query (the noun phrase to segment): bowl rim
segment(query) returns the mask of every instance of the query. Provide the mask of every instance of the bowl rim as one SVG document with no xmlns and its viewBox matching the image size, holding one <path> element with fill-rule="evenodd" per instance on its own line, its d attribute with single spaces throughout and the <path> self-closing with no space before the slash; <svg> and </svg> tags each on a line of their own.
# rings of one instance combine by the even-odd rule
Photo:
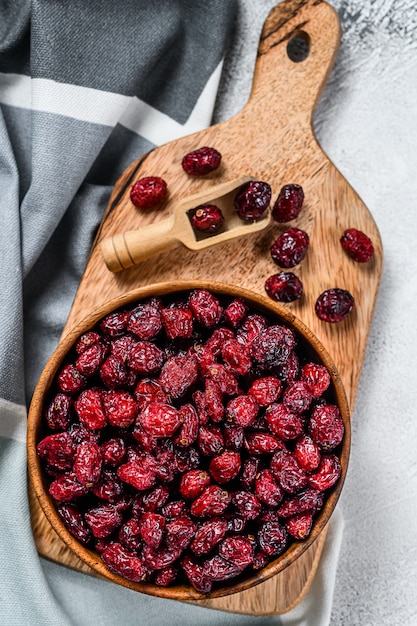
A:
<svg viewBox="0 0 417 626">
<path fill-rule="evenodd" d="M 314 543 L 328 523 L 338 501 L 346 476 L 349 460 L 351 441 L 351 424 L 348 400 L 340 375 L 328 351 L 312 331 L 297 316 L 284 306 L 254 291 L 224 282 L 205 280 L 180 280 L 150 284 L 133 289 L 108 301 L 87 315 L 62 337 L 44 367 L 34 391 L 29 408 L 27 430 L 27 453 L 29 477 L 38 502 L 48 521 L 59 537 L 75 555 L 101 576 L 124 587 L 150 595 L 177 600 L 206 600 L 234 594 L 254 587 L 281 572 L 293 563 Z M 185 584 L 163 587 L 147 581 L 134 582 L 108 570 L 98 553 L 87 548 L 77 541 L 65 527 L 46 488 L 46 481 L 36 449 L 42 424 L 42 410 L 45 396 L 63 360 L 73 347 L 80 335 L 92 329 L 98 321 L 111 312 L 153 296 L 164 296 L 181 292 L 189 292 L 194 289 L 206 289 L 219 296 L 241 297 L 251 306 L 277 318 L 294 329 L 310 346 L 329 371 L 336 402 L 344 422 L 345 430 L 339 457 L 342 468 L 341 476 L 326 498 L 325 504 L 315 519 L 309 537 L 302 541 L 293 541 L 284 553 L 257 572 L 237 582 L 213 589 L 210 593 L 204 594 Z"/>
</svg>

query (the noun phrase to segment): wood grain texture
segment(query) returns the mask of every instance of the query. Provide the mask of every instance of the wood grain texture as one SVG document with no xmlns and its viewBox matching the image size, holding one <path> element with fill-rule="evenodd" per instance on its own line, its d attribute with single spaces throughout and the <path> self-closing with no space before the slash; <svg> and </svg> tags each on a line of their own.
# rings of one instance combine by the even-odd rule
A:
<svg viewBox="0 0 417 626">
<path fill-rule="evenodd" d="M 318 145 L 312 127 L 312 115 L 337 53 L 340 39 L 339 22 L 334 10 L 325 3 L 317 0 L 288 0 L 272 10 L 263 28 L 250 100 L 241 112 L 230 120 L 158 148 L 133 163 L 116 184 L 89 259 L 64 331 L 64 336 L 94 308 L 139 286 L 180 279 L 207 279 L 227 282 L 263 294 L 265 278 L 278 271 L 269 254 L 271 243 L 288 225 L 273 223 L 263 231 L 196 252 L 181 248 L 165 252 L 136 266 L 116 274 L 107 269 L 98 244 L 105 238 L 168 218 L 179 202 L 196 193 L 204 193 L 221 183 L 244 175 L 270 182 L 275 197 L 283 184 L 293 182 L 302 185 L 305 193 L 305 205 L 301 214 L 291 225 L 306 230 L 311 240 L 307 256 L 294 271 L 304 283 L 304 294 L 300 301 L 287 305 L 318 337 L 330 353 L 341 375 L 351 409 L 353 409 L 382 270 L 382 246 L 377 226 L 362 201 Z M 295 563 L 273 578 L 253 588 L 231 596 L 199 602 L 211 608 L 260 615 L 286 612 L 305 594 L 316 569 L 325 537 L 325 529 L 319 538 Z M 38 503 L 33 500 L 32 515 L 35 537 L 40 553 L 48 558 L 83 571 L 87 567 L 66 548 L 44 521 Z M 143 213 L 133 207 L 129 199 L 130 184 L 146 175 L 160 175 L 167 181 L 170 193 L 168 200 L 160 210 Z M 314 311 L 315 300 L 322 291 L 331 287 L 341 287 L 349 290 L 355 298 L 356 308 L 341 324 L 326 324 L 317 318 Z M 187 177 L 180 166 L 183 154 L 203 145 L 212 145 L 223 154 L 221 168 L 203 179 Z M 367 233 L 374 242 L 375 256 L 369 264 L 357 264 L 342 251 L 339 240 L 343 230 L 354 226 Z M 287 42 L 301 30 L 310 43 L 310 53 L 303 62 L 295 63 L 287 55 Z"/>
</svg>

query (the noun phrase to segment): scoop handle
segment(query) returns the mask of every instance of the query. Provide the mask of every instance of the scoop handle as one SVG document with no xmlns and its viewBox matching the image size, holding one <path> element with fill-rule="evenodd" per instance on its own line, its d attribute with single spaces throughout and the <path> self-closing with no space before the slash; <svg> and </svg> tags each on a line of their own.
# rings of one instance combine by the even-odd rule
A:
<svg viewBox="0 0 417 626">
<path fill-rule="evenodd" d="M 174 224 L 174 214 L 169 218 L 149 225 L 142 228 L 121 233 L 103 240 L 100 245 L 102 255 L 108 269 L 113 272 L 118 272 L 137 264 L 157 254 L 170 250 L 179 246 L 180 242 L 175 233 Z"/>
</svg>

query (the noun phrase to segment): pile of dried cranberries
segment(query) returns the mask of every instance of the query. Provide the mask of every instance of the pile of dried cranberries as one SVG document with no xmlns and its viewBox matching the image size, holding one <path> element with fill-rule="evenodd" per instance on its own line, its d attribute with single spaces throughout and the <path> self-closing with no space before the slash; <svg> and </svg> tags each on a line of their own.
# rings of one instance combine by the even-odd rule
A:
<svg viewBox="0 0 417 626">
<path fill-rule="evenodd" d="M 220 296 L 202 288 L 146 299 L 107 315 L 92 329 L 80 336 L 55 377 L 44 410 L 43 437 L 36 447 L 48 480 L 48 488 L 65 527 L 81 543 L 95 549 L 108 569 L 132 581 L 149 581 L 161 586 L 188 582 L 199 592 L 208 593 L 216 584 L 250 575 L 281 555 L 293 541 L 306 539 L 327 495 L 341 476 L 340 450 L 345 427 L 332 395 L 329 371 L 313 359 L 292 329 L 251 308 L 243 298 Z"/>
</svg>

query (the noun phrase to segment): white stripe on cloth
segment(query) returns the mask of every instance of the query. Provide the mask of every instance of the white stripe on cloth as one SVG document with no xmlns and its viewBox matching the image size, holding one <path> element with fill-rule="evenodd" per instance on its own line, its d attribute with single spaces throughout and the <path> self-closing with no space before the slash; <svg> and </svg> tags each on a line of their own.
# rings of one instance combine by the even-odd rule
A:
<svg viewBox="0 0 417 626">
<path fill-rule="evenodd" d="M 26 441 L 27 417 L 27 410 L 25 406 L 11 402 L 0 397 L 0 437 L 2 437 L 25 443 Z"/>
<path fill-rule="evenodd" d="M 181 124 L 165 114 L 137 98 L 85 87 L 57 82 L 49 79 L 34 78 L 25 75 L 0 73 L 0 104 L 65 116 L 85 122 L 113 127 L 118 123 L 135 133 L 140 135 L 155 145 L 160 145 L 209 126 L 223 64 L 222 60 L 213 72 L 200 95 L 193 110 L 185 124 Z"/>
</svg>

